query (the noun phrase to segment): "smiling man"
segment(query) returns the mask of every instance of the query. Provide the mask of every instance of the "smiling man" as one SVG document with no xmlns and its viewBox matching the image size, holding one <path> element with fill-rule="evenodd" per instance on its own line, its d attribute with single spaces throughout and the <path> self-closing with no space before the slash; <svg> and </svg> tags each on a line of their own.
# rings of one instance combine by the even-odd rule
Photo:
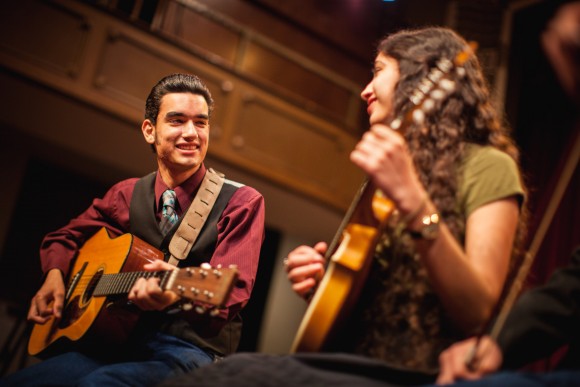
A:
<svg viewBox="0 0 580 387">
<path fill-rule="evenodd" d="M 241 328 L 239 313 L 248 301 L 255 281 L 261 245 L 264 237 L 264 201 L 262 195 L 252 188 L 226 179 L 198 237 L 186 258 L 179 262 L 180 267 L 210 265 L 214 267 L 236 265 L 240 277 L 224 308 L 217 316 L 199 314 L 189 308 L 179 308 L 178 296 L 171 291 L 161 289 L 158 278 L 138 279 L 127 294 L 131 305 L 144 312 L 126 341 L 119 347 L 103 346 L 104 340 L 80 341 L 79 346 L 12 375 L 1 381 L 0 385 L 24 385 L 28 386 L 57 385 L 144 386 L 155 385 L 169 377 L 202 366 L 236 350 Z M 132 178 L 117 183 L 101 198 L 95 199 L 87 210 L 64 227 L 47 235 L 42 243 L 40 254 L 45 281 L 31 302 L 28 318 L 34 323 L 44 324 L 54 317 L 62 319 L 65 290 L 65 281 L 74 258 L 87 240 L 104 227 L 112 237 L 127 233 L 131 233 L 162 251 L 167 261 L 170 257 L 169 244 L 184 215 L 196 197 L 205 177 L 216 174 L 204 165 L 209 143 L 210 121 L 213 103 L 209 90 L 198 77 L 186 74 L 172 74 L 160 80 L 152 89 L 147 99 L 145 117 L 141 127 L 146 142 L 152 145 L 157 158 L 158 170 L 142 178 Z M 143 266 L 145 270 L 167 270 L 174 268 L 169 263 L 159 260 Z M 170 197 L 170 209 L 165 208 L 165 197 Z"/>
</svg>

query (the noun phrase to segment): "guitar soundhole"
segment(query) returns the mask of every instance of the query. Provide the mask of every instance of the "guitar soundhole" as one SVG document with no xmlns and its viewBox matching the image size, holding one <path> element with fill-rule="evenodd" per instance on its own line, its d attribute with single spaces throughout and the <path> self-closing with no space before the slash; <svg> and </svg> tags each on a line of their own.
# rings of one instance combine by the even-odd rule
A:
<svg viewBox="0 0 580 387">
<path fill-rule="evenodd" d="M 97 285 L 102 277 L 104 272 L 104 268 L 99 268 L 95 274 L 94 274 L 83 293 L 82 298 L 82 305 L 86 304 L 90 301 L 93 296 L 94 291 Z"/>
<path fill-rule="evenodd" d="M 84 312 L 93 295 L 96 286 L 104 273 L 104 269 L 100 268 L 93 276 L 81 296 L 77 295 L 71 298 L 63 309 L 62 317 L 58 324 L 60 329 L 64 329 L 78 320 Z"/>
<path fill-rule="evenodd" d="M 71 299 L 67 304 L 63 310 L 61 319 L 58 324 L 60 329 L 64 329 L 75 322 L 82 314 L 83 310 L 79 306 L 78 300 L 78 296 Z"/>
</svg>

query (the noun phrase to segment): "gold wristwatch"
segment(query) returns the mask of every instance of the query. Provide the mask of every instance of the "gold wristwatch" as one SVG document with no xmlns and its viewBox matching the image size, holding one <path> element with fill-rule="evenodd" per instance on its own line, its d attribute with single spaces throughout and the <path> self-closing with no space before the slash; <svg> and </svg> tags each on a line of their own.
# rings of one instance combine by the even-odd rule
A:
<svg viewBox="0 0 580 387">
<path fill-rule="evenodd" d="M 439 222 L 440 218 L 438 213 L 434 213 L 432 214 L 423 216 L 421 219 L 421 230 L 408 230 L 410 236 L 414 239 L 418 239 L 433 240 L 437 238 L 439 231 Z"/>
</svg>

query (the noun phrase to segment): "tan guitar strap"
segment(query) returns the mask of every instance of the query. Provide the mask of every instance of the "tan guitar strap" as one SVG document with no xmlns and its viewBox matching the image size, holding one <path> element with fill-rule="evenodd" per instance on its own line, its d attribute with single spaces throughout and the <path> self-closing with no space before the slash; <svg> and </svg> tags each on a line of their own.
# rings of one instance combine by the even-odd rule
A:
<svg viewBox="0 0 580 387">
<path fill-rule="evenodd" d="M 171 240 L 169 246 L 169 251 L 171 255 L 168 262 L 176 266 L 182 260 L 186 258 L 195 242 L 222 188 L 225 179 L 223 174 L 209 168 L 206 173 L 198 192 Z"/>
</svg>

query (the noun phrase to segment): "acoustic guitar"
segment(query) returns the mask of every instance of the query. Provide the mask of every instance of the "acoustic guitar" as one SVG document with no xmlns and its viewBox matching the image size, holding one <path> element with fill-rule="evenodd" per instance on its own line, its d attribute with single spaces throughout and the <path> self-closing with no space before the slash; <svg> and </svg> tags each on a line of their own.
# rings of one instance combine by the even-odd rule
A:
<svg viewBox="0 0 580 387">
<path fill-rule="evenodd" d="M 323 350 L 337 335 L 343 323 L 351 312 L 359 296 L 369 271 L 377 242 L 395 208 L 393 202 L 382 194 L 368 178 L 361 186 L 355 197 L 327 251 L 326 258 L 328 263 L 325 274 L 315 291 L 299 327 L 290 352 L 315 352 Z M 393 130 L 399 130 L 413 123 L 421 124 L 425 119 L 426 115 L 433 111 L 436 101 L 441 101 L 448 97 L 455 89 L 455 80 L 463 76 L 464 72 L 462 66 L 476 49 L 476 44 L 472 42 L 468 50 L 460 53 L 454 60 L 440 59 L 421 82 L 410 98 L 410 108 L 392 121 L 389 125 Z"/>
<path fill-rule="evenodd" d="M 53 350 L 57 350 L 87 337 L 109 343 L 121 343 L 126 339 L 139 319 L 139 309 L 128 302 L 126 296 L 138 278 L 159 278 L 161 289 L 175 291 L 184 301 L 195 302 L 197 312 L 215 311 L 224 306 L 238 277 L 237 267 L 226 268 L 194 267 L 152 272 L 142 271 L 143 265 L 157 259 L 163 259 L 163 253 L 132 234 L 125 234 L 112 239 L 107 230 L 103 228 L 85 242 L 79 251 L 68 279 L 62 315 L 60 319 L 52 318 L 44 324 L 34 324 L 28 344 L 28 352 L 32 355 L 42 355 Z"/>
</svg>

